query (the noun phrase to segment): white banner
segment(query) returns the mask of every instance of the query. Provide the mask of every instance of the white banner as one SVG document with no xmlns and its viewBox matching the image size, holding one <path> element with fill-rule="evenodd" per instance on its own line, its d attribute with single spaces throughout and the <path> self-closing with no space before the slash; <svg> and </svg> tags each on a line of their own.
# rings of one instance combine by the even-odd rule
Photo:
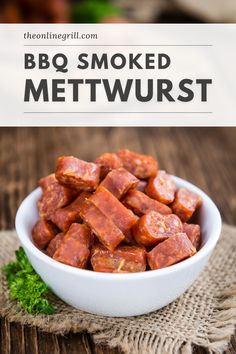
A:
<svg viewBox="0 0 236 354">
<path fill-rule="evenodd" d="M 46 25 L 0 24 L 0 126 L 236 126 L 236 24 L 196 24 L 192 25 L 168 24 L 110 24 L 88 25 L 80 24 Z"/>
</svg>

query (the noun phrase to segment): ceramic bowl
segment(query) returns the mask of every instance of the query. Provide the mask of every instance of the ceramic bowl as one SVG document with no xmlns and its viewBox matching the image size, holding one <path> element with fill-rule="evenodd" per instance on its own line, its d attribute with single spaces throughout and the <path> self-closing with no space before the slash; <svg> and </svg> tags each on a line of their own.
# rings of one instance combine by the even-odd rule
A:
<svg viewBox="0 0 236 354">
<path fill-rule="evenodd" d="M 35 270 L 49 286 L 55 294 L 69 305 L 90 313 L 108 316 L 131 316 L 149 313 L 165 306 L 176 299 L 188 289 L 198 277 L 206 265 L 215 247 L 220 235 L 221 229 L 221 216 L 216 206 L 210 198 L 201 190 L 192 184 L 178 177 L 173 177 L 178 187 L 185 187 L 198 194 L 203 198 L 203 203 L 196 214 L 197 222 L 201 225 L 202 237 L 202 242 L 201 249 L 194 256 L 179 263 L 166 268 L 138 273 L 120 274 L 101 273 L 75 268 L 58 262 L 49 257 L 35 247 L 32 241 L 31 232 L 33 226 L 38 218 L 37 202 L 41 195 L 41 189 L 37 188 L 23 201 L 18 210 L 16 217 L 16 230 L 21 243 L 27 255 Z"/>
</svg>

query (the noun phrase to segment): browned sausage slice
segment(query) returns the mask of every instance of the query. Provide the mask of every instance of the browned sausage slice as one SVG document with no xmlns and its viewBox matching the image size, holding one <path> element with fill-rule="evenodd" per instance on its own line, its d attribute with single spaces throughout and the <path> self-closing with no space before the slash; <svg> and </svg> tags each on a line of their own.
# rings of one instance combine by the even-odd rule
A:
<svg viewBox="0 0 236 354">
<path fill-rule="evenodd" d="M 64 236 L 64 233 L 60 233 L 58 234 L 52 239 L 48 245 L 47 249 L 46 250 L 47 255 L 51 257 L 53 257 L 53 256 L 55 252 L 59 247 L 61 243 Z"/>
<path fill-rule="evenodd" d="M 78 192 L 66 186 L 61 185 L 56 179 L 54 174 L 53 174 L 43 178 L 39 180 L 39 184 L 42 188 L 43 194 L 38 202 L 39 214 L 41 218 L 45 218 L 50 220 L 53 213 L 59 208 L 63 207 L 68 204 L 74 199 Z"/>
<path fill-rule="evenodd" d="M 201 205 L 202 201 L 201 197 L 197 194 L 185 188 L 181 188 L 177 191 L 175 199 L 171 207 L 174 213 L 179 216 L 182 221 L 185 222 L 189 220 L 197 208 Z"/>
<path fill-rule="evenodd" d="M 105 178 L 105 177 L 111 170 L 116 169 L 117 169 L 123 166 L 121 159 L 114 153 L 105 153 L 96 158 L 95 163 L 99 165 L 101 167 L 101 171 L 100 175 L 101 179 Z"/>
<path fill-rule="evenodd" d="M 141 272 L 146 270 L 146 252 L 144 248 L 139 246 L 127 246 L 125 245 L 119 246 L 112 252 L 108 250 L 103 246 L 99 244 L 94 246 L 91 253 L 91 263 L 94 271 L 101 272 L 119 273 L 134 272 Z"/>
<path fill-rule="evenodd" d="M 101 185 L 110 191 L 117 199 L 121 199 L 124 194 L 126 194 L 129 189 L 136 187 L 139 182 L 139 180 L 125 169 L 123 168 L 118 168 L 120 169 L 113 170 L 107 174 L 106 178 L 102 181 Z"/>
<path fill-rule="evenodd" d="M 176 215 L 172 214 L 167 215 L 163 215 L 154 211 L 152 211 L 147 214 L 142 216 L 134 227 L 133 230 L 133 235 L 137 243 L 141 245 L 148 246 L 153 246 L 167 239 L 175 234 L 183 231 L 183 225 L 180 219 Z"/>
<path fill-rule="evenodd" d="M 100 185 L 97 189 L 95 193 L 89 198 L 106 216 L 110 218 L 119 229 L 126 235 L 131 228 L 136 224 L 137 220 L 133 213 L 129 210 L 111 193 L 107 189 Z"/>
<path fill-rule="evenodd" d="M 184 223 L 183 226 L 183 232 L 185 232 L 192 243 L 197 250 L 199 249 L 201 242 L 201 236 L 200 225 L 196 224 L 190 224 Z"/>
<path fill-rule="evenodd" d="M 158 165 L 156 160 L 152 157 L 148 155 L 144 155 L 131 151 L 127 149 L 123 149 L 118 151 L 117 154 L 120 158 L 122 161 L 124 168 L 125 168 L 135 176 L 138 178 L 142 179 L 146 179 L 150 177 L 155 176 L 157 173 Z"/>
<path fill-rule="evenodd" d="M 102 212 L 93 202 L 88 199 L 84 204 L 80 214 L 85 223 L 88 224 L 94 233 L 99 239 L 102 244 L 107 248 L 112 251 L 117 247 L 119 243 L 125 239 L 125 237 L 121 230 L 115 225 L 113 221 Z"/>
<path fill-rule="evenodd" d="M 175 195 L 176 189 L 176 185 L 174 181 L 169 174 L 168 174 L 164 171 L 158 171 L 157 177 L 153 177 L 149 179 L 148 184 L 145 190 L 145 191 L 150 197 L 159 201 L 165 204 L 169 204 L 173 202 Z"/>
<path fill-rule="evenodd" d="M 89 249 L 91 245 L 92 239 L 91 230 L 85 225 L 73 223 L 65 235 L 60 245 L 57 249 L 53 256 L 53 260 L 54 259 L 65 264 L 79 268 L 85 268 L 87 264 L 90 255 L 90 251 Z"/>
<path fill-rule="evenodd" d="M 58 182 L 56 178 L 54 173 L 51 174 L 45 177 L 40 178 L 39 182 L 39 186 L 41 187 L 43 191 L 47 190 L 47 188 L 51 185 L 55 183 L 59 183 Z"/>
<path fill-rule="evenodd" d="M 149 265 L 152 270 L 167 267 L 183 260 L 192 256 L 196 253 L 196 250 L 189 239 L 185 233 L 179 233 L 171 237 L 159 244 L 148 253 L 148 261 Z"/>
<path fill-rule="evenodd" d="M 92 191 L 96 189 L 99 183 L 100 171 L 100 167 L 96 164 L 84 161 L 79 159 L 72 156 L 62 156 L 57 159 L 56 170 L 56 177 L 60 183 L 67 185 L 80 191 Z"/>
<path fill-rule="evenodd" d="M 137 190 L 133 189 L 128 192 L 128 193 L 123 201 L 126 206 L 134 211 L 134 213 L 140 216 L 144 214 L 146 214 L 151 211 L 155 211 L 160 213 L 163 214 L 171 214 L 172 210 L 166 205 L 159 202 L 149 197 L 145 194 Z"/>
<path fill-rule="evenodd" d="M 57 209 L 52 216 L 51 219 L 55 225 L 57 225 L 59 229 L 65 232 L 68 230 L 71 224 L 77 222 L 77 223 L 81 222 L 80 212 L 84 203 L 91 195 L 89 192 L 82 192 L 72 203 L 67 206 L 66 207 Z"/>
<path fill-rule="evenodd" d="M 44 249 L 48 244 L 55 236 L 58 232 L 58 231 L 55 225 L 49 221 L 45 219 L 39 219 L 34 226 L 32 230 L 32 238 L 36 246 L 40 249 Z"/>
</svg>

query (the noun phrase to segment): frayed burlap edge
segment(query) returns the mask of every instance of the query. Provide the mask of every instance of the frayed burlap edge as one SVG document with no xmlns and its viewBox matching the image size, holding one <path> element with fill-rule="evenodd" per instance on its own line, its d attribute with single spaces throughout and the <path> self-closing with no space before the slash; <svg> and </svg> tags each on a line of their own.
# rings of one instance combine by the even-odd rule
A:
<svg viewBox="0 0 236 354">
<path fill-rule="evenodd" d="M 192 354 L 193 345 L 197 345 L 203 347 L 211 354 L 221 354 L 226 350 L 231 337 L 235 333 L 236 317 L 236 284 L 232 284 L 229 288 L 222 291 L 215 299 L 216 305 L 210 318 L 208 327 L 207 338 L 199 336 L 193 339 L 187 340 L 166 335 L 158 335 L 158 333 L 152 333 L 136 329 L 120 327 L 119 320 L 117 324 L 111 323 L 101 316 L 96 316 L 79 311 L 76 318 L 73 307 L 71 310 L 71 316 L 67 314 L 63 321 L 60 321 L 60 316 L 55 315 L 51 316 L 41 316 L 43 315 L 32 316 L 24 312 L 16 303 L 9 300 L 9 295 L 4 285 L 0 289 L 0 315 L 7 318 L 9 321 L 13 321 L 28 325 L 35 326 L 44 331 L 52 332 L 58 334 L 65 334 L 71 331 L 76 333 L 86 331 L 92 335 L 96 343 L 108 345 L 110 347 L 120 347 L 124 353 L 135 354 Z M 223 225 L 223 234 L 230 234 L 230 237 L 234 237 L 236 243 L 236 228 L 228 225 Z M 52 295 L 53 302 L 60 306 L 60 312 L 65 308 L 67 312 L 70 307 Z M 5 284 L 2 274 L 0 274 L 0 280 L 1 284 Z M 15 248 L 19 247 L 14 239 Z M 13 232 L 9 232 L 14 236 Z"/>
<path fill-rule="evenodd" d="M 216 308 L 216 313 L 213 314 L 210 320 L 210 329 L 208 333 L 208 338 L 209 340 L 207 344 L 205 339 L 198 338 L 194 341 L 184 341 L 181 339 L 164 336 L 159 337 L 155 333 L 151 334 L 138 331 L 122 330 L 112 328 L 104 332 L 95 334 L 93 337 L 96 342 L 107 345 L 114 348 L 119 346 L 125 353 L 136 354 L 193 354 L 193 346 L 195 345 L 205 348 L 209 354 L 222 354 L 227 348 L 232 337 L 235 333 L 236 325 L 236 285 L 233 285 L 231 289 L 222 293 L 222 296 L 218 300 L 218 305 Z"/>
</svg>

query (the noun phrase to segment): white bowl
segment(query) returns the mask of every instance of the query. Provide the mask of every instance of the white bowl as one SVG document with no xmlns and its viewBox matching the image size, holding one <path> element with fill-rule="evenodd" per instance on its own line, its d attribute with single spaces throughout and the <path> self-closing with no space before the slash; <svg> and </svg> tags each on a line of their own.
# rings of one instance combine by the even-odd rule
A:
<svg viewBox="0 0 236 354">
<path fill-rule="evenodd" d="M 52 259 L 36 248 L 31 239 L 31 230 L 38 218 L 37 202 L 41 194 L 41 189 L 37 188 L 23 201 L 18 210 L 16 217 L 16 230 L 21 243 L 35 270 L 48 285 L 57 296 L 69 304 L 84 311 L 96 314 L 108 316 L 130 316 L 144 314 L 162 308 L 177 298 L 189 288 L 199 275 L 207 263 L 219 238 L 221 230 L 221 216 L 216 206 L 208 196 L 201 190 L 187 181 L 174 177 L 178 187 L 185 187 L 199 194 L 203 200 L 203 204 L 197 214 L 197 219 L 201 226 L 202 236 L 202 244 L 201 248 L 196 255 L 175 265 L 162 269 L 137 273 L 121 274 L 100 273 L 76 268 L 60 263 Z"/>
</svg>

